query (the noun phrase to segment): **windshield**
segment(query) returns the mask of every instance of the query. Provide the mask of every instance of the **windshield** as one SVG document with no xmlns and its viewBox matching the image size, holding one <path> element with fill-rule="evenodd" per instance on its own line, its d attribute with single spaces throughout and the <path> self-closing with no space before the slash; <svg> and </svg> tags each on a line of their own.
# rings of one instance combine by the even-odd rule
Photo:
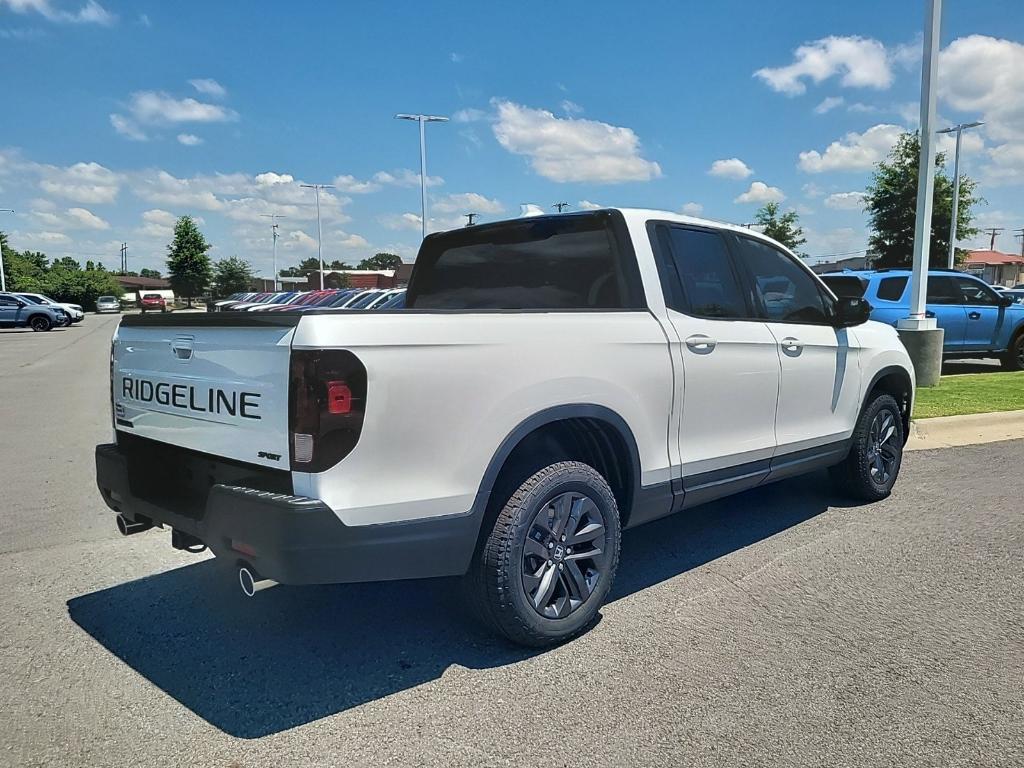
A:
<svg viewBox="0 0 1024 768">
<path fill-rule="evenodd" d="M 96 300 L 100 302 L 108 303 L 117 301 L 116 297 L 112 296 L 101 296 Z"/>
<path fill-rule="evenodd" d="M 41 295 L 29 294 L 17 294 L 22 298 L 31 303 L 36 305 L 53 303 L 52 301 Z"/>
</svg>

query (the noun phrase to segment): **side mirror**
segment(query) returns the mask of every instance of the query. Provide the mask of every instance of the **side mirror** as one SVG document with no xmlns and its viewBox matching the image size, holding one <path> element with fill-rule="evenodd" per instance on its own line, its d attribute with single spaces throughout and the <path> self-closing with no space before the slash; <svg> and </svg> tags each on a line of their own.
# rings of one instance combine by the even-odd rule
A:
<svg viewBox="0 0 1024 768">
<path fill-rule="evenodd" d="M 1000 307 L 1008 307 L 1013 305 L 1014 301 L 1013 297 L 1002 294 L 997 295 L 997 302 Z"/>
<path fill-rule="evenodd" d="M 856 326 L 864 323 L 869 319 L 872 307 L 868 301 L 859 297 L 844 297 L 837 300 L 834 326 L 841 328 Z"/>
</svg>

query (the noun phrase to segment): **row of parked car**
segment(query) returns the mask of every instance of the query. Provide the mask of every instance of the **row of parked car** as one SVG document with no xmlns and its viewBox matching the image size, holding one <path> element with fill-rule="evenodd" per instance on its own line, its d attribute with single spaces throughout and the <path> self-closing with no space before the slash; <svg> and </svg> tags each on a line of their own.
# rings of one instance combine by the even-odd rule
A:
<svg viewBox="0 0 1024 768">
<path fill-rule="evenodd" d="M 30 328 L 34 331 L 44 332 L 56 327 L 67 327 L 82 321 L 85 315 L 83 308 L 76 304 L 58 302 L 44 295 L 35 293 L 3 292 L 0 296 L 0 328 Z"/>
<path fill-rule="evenodd" d="M 210 305 L 210 310 L 220 312 L 246 312 L 285 311 L 300 312 L 329 309 L 376 310 L 405 308 L 405 289 L 325 289 L 305 292 L 298 291 L 251 293 L 236 294 Z"/>
</svg>

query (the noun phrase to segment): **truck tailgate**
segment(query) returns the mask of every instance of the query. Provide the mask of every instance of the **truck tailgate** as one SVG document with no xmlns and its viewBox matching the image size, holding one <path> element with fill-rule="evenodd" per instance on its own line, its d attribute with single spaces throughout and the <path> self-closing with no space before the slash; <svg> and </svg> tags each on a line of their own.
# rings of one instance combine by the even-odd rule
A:
<svg viewBox="0 0 1024 768">
<path fill-rule="evenodd" d="M 269 467 L 289 469 L 288 424 L 289 349 L 298 318 L 272 322 L 242 322 L 242 318 L 222 318 L 215 315 L 183 315 L 175 318 L 126 316 L 114 338 L 112 350 L 112 395 L 116 430 L 210 454 Z"/>
</svg>

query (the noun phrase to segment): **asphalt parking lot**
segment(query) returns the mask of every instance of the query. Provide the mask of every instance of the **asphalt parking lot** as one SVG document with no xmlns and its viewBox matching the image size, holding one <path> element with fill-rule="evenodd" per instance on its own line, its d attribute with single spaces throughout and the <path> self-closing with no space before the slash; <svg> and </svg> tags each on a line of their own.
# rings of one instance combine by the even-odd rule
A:
<svg viewBox="0 0 1024 768">
<path fill-rule="evenodd" d="M 107 347 L 118 317 L 89 315 L 80 327 L 43 334 L 0 332 L 0 484 L 6 504 L 0 523 L 0 711 L 4 712 L 0 765 L 119 766 L 516 765 L 1017 766 L 1024 764 L 1024 539 L 1022 441 L 908 454 L 894 496 L 874 506 L 853 506 L 832 494 L 824 475 L 780 483 L 626 533 L 618 582 L 596 628 L 567 646 L 536 654 L 513 648 L 483 633 L 465 618 L 454 581 L 273 589 L 247 602 L 211 559 L 172 551 L 167 531 L 121 539 L 93 484 L 92 446 L 109 438 Z"/>
</svg>

